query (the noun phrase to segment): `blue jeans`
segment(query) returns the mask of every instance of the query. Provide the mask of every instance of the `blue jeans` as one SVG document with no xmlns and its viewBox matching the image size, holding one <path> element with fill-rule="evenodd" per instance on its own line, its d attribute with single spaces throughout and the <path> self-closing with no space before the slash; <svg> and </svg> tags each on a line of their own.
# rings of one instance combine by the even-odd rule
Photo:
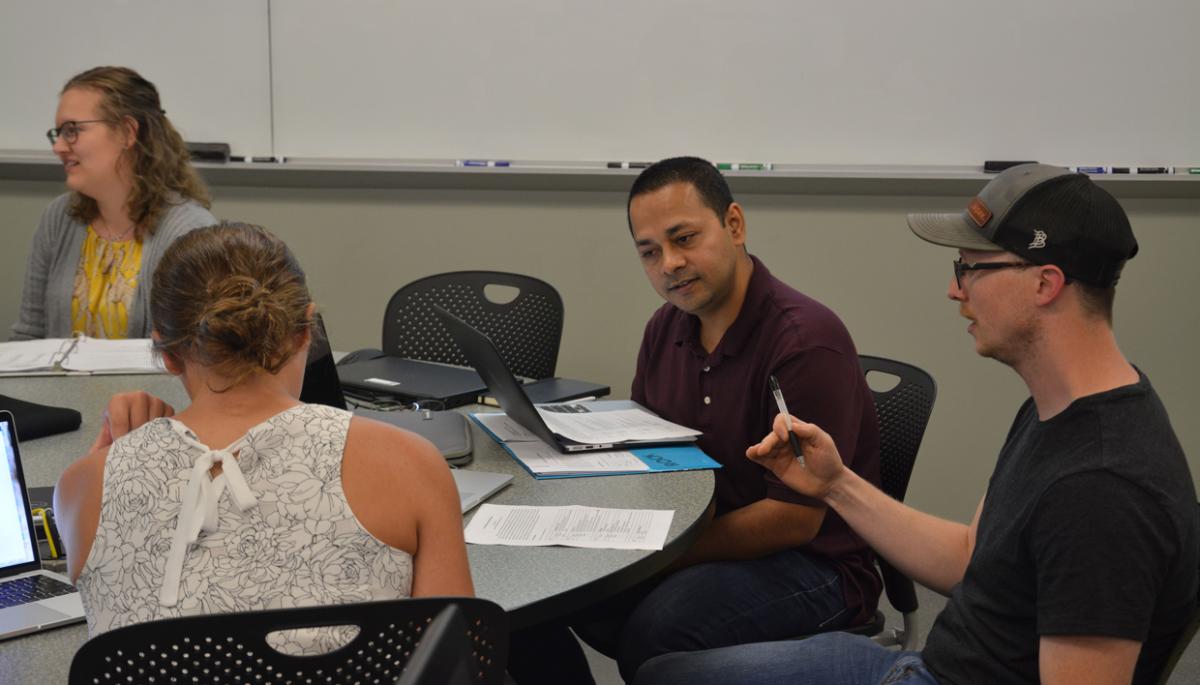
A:
<svg viewBox="0 0 1200 685">
<path fill-rule="evenodd" d="M 616 642 L 616 657 L 621 674 L 628 683 L 644 662 L 661 654 L 702 650 L 758 642 L 780 640 L 848 626 L 856 611 L 846 607 L 840 577 L 831 565 L 798 549 L 788 549 L 758 559 L 712 562 L 691 566 L 670 575 L 641 600 L 626 620 Z"/>
<path fill-rule="evenodd" d="M 717 685 L 734 684 L 781 685 L 939 685 L 917 652 L 900 652 L 880 647 L 866 637 L 842 633 L 827 633 L 803 640 L 759 643 L 708 650 L 700 652 L 667 654 L 650 660 L 637 673 L 635 685 Z"/>
</svg>

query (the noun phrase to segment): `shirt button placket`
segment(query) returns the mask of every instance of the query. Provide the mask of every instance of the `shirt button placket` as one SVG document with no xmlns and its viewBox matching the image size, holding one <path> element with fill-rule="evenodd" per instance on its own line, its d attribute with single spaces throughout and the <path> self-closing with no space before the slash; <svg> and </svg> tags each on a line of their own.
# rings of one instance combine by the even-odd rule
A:
<svg viewBox="0 0 1200 685">
<path fill-rule="evenodd" d="M 708 392 L 707 374 L 711 371 L 711 365 L 705 365 L 702 369 L 702 373 L 700 385 L 703 391 L 704 391 L 703 402 L 705 406 L 710 406 L 712 403 L 712 399 Z"/>
</svg>

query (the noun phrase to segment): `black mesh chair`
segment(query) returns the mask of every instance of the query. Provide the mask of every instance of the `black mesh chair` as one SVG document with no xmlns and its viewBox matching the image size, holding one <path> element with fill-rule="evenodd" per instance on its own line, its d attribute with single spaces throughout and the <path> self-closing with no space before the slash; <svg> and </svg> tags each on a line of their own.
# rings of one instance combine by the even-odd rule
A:
<svg viewBox="0 0 1200 685">
<path fill-rule="evenodd" d="M 412 655 L 396 685 L 473 685 L 476 681 L 472 673 L 472 643 L 469 637 L 462 611 L 455 605 L 451 604 L 443 609 L 428 627 Z"/>
<path fill-rule="evenodd" d="M 476 598 L 434 597 L 365 603 L 182 617 L 131 625 L 101 634 L 85 643 L 72 660 L 69 679 L 71 685 L 128 682 L 200 682 L 213 684 L 276 682 L 330 683 L 396 682 L 436 617 L 448 606 L 456 606 L 461 619 L 455 626 L 467 647 L 469 683 L 497 685 L 503 682 L 508 648 L 508 619 L 502 607 L 490 601 Z M 276 631 L 344 625 L 357 626 L 359 631 L 350 641 L 326 654 L 297 656 L 281 653 L 267 643 L 267 635 Z M 449 630 L 443 623 L 438 632 Z"/>
<path fill-rule="evenodd" d="M 936 397 L 936 385 L 932 377 L 922 369 L 905 363 L 878 357 L 860 355 L 860 365 L 865 375 L 874 373 L 897 377 L 899 383 L 885 391 L 872 390 L 880 429 L 881 489 L 892 498 L 903 501 L 919 449 Z M 898 645 L 907 650 L 916 650 L 919 637 L 917 621 L 918 602 L 913 582 L 880 557 L 878 562 L 888 600 L 903 616 L 903 628 L 894 628 L 886 634 L 883 613 L 878 611 L 870 622 L 845 631 L 874 637 L 875 641 L 886 646 Z"/>
<path fill-rule="evenodd" d="M 481 331 L 495 343 L 506 363 L 514 375 L 540 379 L 554 376 L 563 327 L 563 302 L 555 288 L 541 279 L 512 273 L 479 271 L 461 271 L 435 275 L 420 279 L 401 288 L 393 295 L 386 308 L 382 337 L 382 351 L 388 355 L 463 366 L 471 366 L 429 306 L 436 303 Z M 489 285 L 516 289 L 516 296 L 508 302 L 494 302 L 485 292 Z"/>
</svg>

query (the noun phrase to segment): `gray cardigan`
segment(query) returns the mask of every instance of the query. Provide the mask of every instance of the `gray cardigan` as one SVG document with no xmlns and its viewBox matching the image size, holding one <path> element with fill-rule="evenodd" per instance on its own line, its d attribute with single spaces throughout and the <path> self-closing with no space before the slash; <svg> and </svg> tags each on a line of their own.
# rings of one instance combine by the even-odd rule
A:
<svg viewBox="0 0 1200 685">
<path fill-rule="evenodd" d="M 57 197 L 43 212 L 34 238 L 26 272 L 18 319 L 12 327 L 12 340 L 72 337 L 71 304 L 76 274 L 86 233 L 86 225 L 68 215 L 71 197 L 69 193 Z M 147 237 L 143 243 L 139 280 L 129 318 L 127 335 L 131 338 L 146 338 L 150 336 L 149 305 L 150 279 L 167 246 L 178 237 L 195 228 L 217 223 L 212 214 L 194 201 L 169 206 L 152 236 Z"/>
</svg>

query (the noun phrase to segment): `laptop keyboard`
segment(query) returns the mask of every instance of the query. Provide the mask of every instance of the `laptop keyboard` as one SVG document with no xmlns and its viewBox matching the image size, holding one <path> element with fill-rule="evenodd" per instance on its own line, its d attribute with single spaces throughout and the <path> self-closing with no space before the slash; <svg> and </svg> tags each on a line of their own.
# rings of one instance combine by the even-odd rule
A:
<svg viewBox="0 0 1200 685">
<path fill-rule="evenodd" d="M 574 403 L 570 404 L 546 404 L 538 405 L 538 408 L 551 412 L 560 413 L 590 413 L 590 409 L 585 406 L 581 403 Z"/>
<path fill-rule="evenodd" d="M 6 608 L 26 604 L 53 597 L 68 594 L 76 590 L 73 586 L 50 577 L 43 575 L 36 575 L 0 582 L 0 608 Z"/>
</svg>

